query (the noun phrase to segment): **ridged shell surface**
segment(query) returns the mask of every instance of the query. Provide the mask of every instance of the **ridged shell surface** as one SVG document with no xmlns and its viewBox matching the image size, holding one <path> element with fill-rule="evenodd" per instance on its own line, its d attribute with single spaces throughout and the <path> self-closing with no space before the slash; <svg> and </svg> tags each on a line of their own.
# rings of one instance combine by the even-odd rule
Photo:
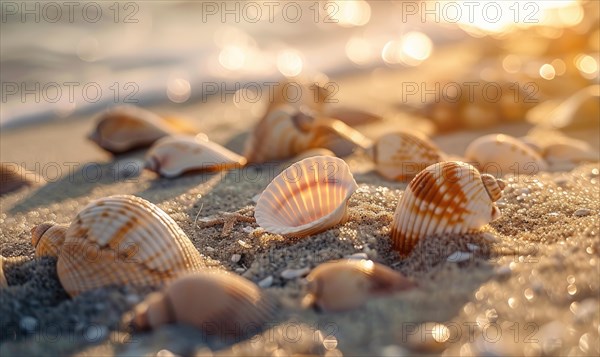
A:
<svg viewBox="0 0 600 357">
<path fill-rule="evenodd" d="M 475 231 L 500 216 L 500 212 L 494 201 L 500 198 L 503 185 L 502 181 L 497 181 L 489 175 L 484 179 L 476 168 L 466 163 L 460 162 L 442 162 L 430 166 L 417 175 L 409 184 L 398 204 L 394 215 L 391 230 L 392 241 L 394 249 L 400 252 L 402 256 L 408 255 L 419 240 L 428 236 L 449 233 L 459 234 Z"/>
<path fill-rule="evenodd" d="M 202 257 L 182 230 L 166 213 L 153 204 L 141 198 L 127 195 L 118 195 L 99 199 L 90 203 L 78 214 L 69 227 L 57 264 L 58 276 L 65 290 L 72 296 L 94 289 L 111 285 L 134 285 L 139 286 L 160 285 L 186 272 L 197 271 L 204 267 Z"/>
<path fill-rule="evenodd" d="M 48 256 L 55 257 L 59 257 L 61 249 L 63 245 L 68 227 L 63 225 L 57 225 L 47 222 L 34 227 L 31 231 L 32 237 L 32 245 L 35 249 L 35 256 L 38 257 Z"/>
<path fill-rule="evenodd" d="M 179 323 L 190 325 L 202 329 L 210 329 L 206 332 L 215 333 L 219 336 L 232 335 L 232 332 L 254 330 L 266 322 L 274 315 L 276 304 L 274 299 L 265 295 L 257 285 L 239 276 L 219 271 L 213 271 L 186 275 L 172 282 L 161 292 L 152 294 L 134 309 L 135 313 L 134 322 L 136 327 L 140 329 L 157 328 L 164 324 Z"/>
<path fill-rule="evenodd" d="M 151 170 L 156 172 L 165 177 L 172 178 L 180 175 L 185 172 L 194 170 L 205 171 L 216 171 L 229 169 L 243 166 L 246 161 L 243 157 L 223 147 L 200 136 L 193 137 L 189 136 L 170 136 L 158 140 L 150 149 L 146 156 L 146 167 Z"/>
<path fill-rule="evenodd" d="M 467 148 L 465 152 L 466 161 L 476 164 L 481 171 L 492 174 L 498 177 L 508 174 L 519 175 L 530 175 L 547 170 L 547 165 L 539 153 L 518 139 L 508 135 L 500 134 L 491 134 L 480 137 L 472 142 Z"/>
<path fill-rule="evenodd" d="M 347 212 L 347 202 L 352 194 L 358 187 L 347 164 L 339 158 L 324 156 L 317 156 L 305 159 L 294 164 L 277 176 L 267 187 L 258 200 L 255 210 L 255 216 L 258 224 L 268 232 L 284 235 L 297 236 L 305 236 L 323 231 L 345 221 Z"/>
<path fill-rule="evenodd" d="M 378 139 L 370 150 L 370 154 L 375 164 L 376 171 L 384 177 L 390 180 L 404 181 L 409 180 L 428 166 L 443 160 L 443 152 L 433 143 L 427 138 L 419 134 L 406 132 L 395 132 L 383 136 Z"/>
</svg>

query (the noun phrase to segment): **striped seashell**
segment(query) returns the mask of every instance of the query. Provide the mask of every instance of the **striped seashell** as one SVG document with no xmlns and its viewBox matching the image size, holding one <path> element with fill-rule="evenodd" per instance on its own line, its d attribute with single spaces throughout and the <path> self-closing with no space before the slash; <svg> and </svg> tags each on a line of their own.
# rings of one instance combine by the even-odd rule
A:
<svg viewBox="0 0 600 357">
<path fill-rule="evenodd" d="M 449 233 L 458 234 L 476 231 L 486 224 L 500 217 L 501 213 L 494 202 L 501 197 L 501 192 L 505 186 L 504 182 L 486 174 L 480 174 L 476 168 L 466 163 L 450 161 L 438 163 L 430 166 L 417 175 L 409 184 L 398 204 L 394 215 L 391 230 L 392 241 L 394 249 L 400 252 L 402 256 L 407 256 L 419 240 L 429 236 Z"/>
<path fill-rule="evenodd" d="M 277 307 L 276 302 L 273 298 L 263 293 L 257 285 L 248 280 L 236 275 L 220 271 L 212 271 L 185 275 L 177 279 L 164 288 L 162 292 L 150 294 L 146 299 L 135 307 L 133 322 L 135 327 L 139 329 L 154 329 L 166 324 L 177 323 L 186 324 L 222 337 L 229 336 L 236 331 L 246 331 L 247 327 L 258 328 L 274 316 Z"/>
<path fill-rule="evenodd" d="M 322 148 L 314 148 L 316 149 L 311 149 L 304 151 L 296 156 L 290 160 L 285 161 L 283 164 L 279 165 L 277 173 L 280 173 L 296 162 L 303 160 L 307 158 L 318 156 L 325 156 L 336 157 L 335 153 L 328 149 Z"/>
<path fill-rule="evenodd" d="M 29 171 L 15 163 L 8 163 L 4 162 L 0 164 L 0 195 L 6 194 L 20 189 L 24 187 L 31 187 L 44 182 L 43 178 L 33 172 Z"/>
<path fill-rule="evenodd" d="M 62 245 L 63 246 L 68 226 L 55 224 L 50 222 L 46 222 L 34 227 L 31 231 L 32 237 L 32 245 L 35 249 L 35 256 L 38 257 L 48 256 L 53 257 L 59 257 Z"/>
<path fill-rule="evenodd" d="M 350 310 L 361 307 L 369 300 L 374 297 L 387 295 L 395 292 L 409 289 L 416 286 L 413 281 L 405 277 L 400 273 L 370 260 L 353 260 L 349 259 L 325 263 L 316 267 L 306 278 L 308 291 L 303 300 L 303 306 L 314 306 L 324 312 L 336 312 Z"/>
<path fill-rule="evenodd" d="M 202 257 L 182 230 L 166 213 L 153 204 L 141 198 L 128 195 L 116 195 L 95 200 L 80 211 L 69 227 L 57 263 L 58 277 L 64 288 L 72 297 L 87 291 L 111 285 L 128 285 L 141 286 L 160 285 L 186 272 L 197 271 L 205 266 Z"/>
<path fill-rule="evenodd" d="M 255 210 L 255 217 L 258 224 L 268 232 L 288 236 L 304 236 L 318 233 L 345 221 L 347 217 L 347 203 L 351 195 L 358 187 L 346 163 L 339 158 L 323 156 L 318 156 L 305 159 L 292 165 L 276 177 L 267 187 L 258 200 Z"/>
<path fill-rule="evenodd" d="M 176 177 L 188 171 L 219 171 L 243 166 L 247 162 L 244 158 L 218 144 L 210 141 L 203 135 L 199 135 L 195 137 L 185 136 L 171 136 L 160 139 L 150 148 L 146 156 L 146 168 L 156 172 L 165 177 L 172 178 Z"/>
<path fill-rule="evenodd" d="M 123 153 L 135 149 L 149 146 L 157 140 L 165 136 L 181 133 L 196 134 L 196 130 L 188 124 L 180 120 L 173 118 L 164 119 L 153 113 L 144 109 L 133 106 L 125 105 L 112 108 L 102 113 L 97 122 L 96 127 L 93 132 L 89 135 L 89 139 L 95 142 L 102 148 L 114 154 Z"/>
<path fill-rule="evenodd" d="M 368 153 L 374 162 L 377 172 L 387 179 L 391 180 L 404 181 L 409 180 L 428 166 L 443 160 L 444 156 L 443 152 L 432 142 L 428 138 L 416 133 L 412 133 L 400 131 L 381 136 L 368 151 Z"/>
<path fill-rule="evenodd" d="M 482 172 L 493 174 L 498 177 L 511 173 L 517 175 L 525 174 L 530 175 L 547 170 L 547 164 L 539 154 L 533 149 L 514 137 L 502 134 L 489 134 L 481 137 L 470 143 L 465 152 L 465 157 L 467 161 L 477 165 Z"/>
</svg>

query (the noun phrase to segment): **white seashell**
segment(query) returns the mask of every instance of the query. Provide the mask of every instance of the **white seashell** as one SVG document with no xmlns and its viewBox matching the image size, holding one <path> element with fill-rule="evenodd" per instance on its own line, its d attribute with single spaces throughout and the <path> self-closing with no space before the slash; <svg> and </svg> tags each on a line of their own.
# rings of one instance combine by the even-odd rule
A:
<svg viewBox="0 0 600 357">
<path fill-rule="evenodd" d="M 574 128 L 582 128 L 599 127 L 600 107 L 598 103 L 600 96 L 600 85 L 596 84 L 582 89 L 575 93 L 560 104 L 555 101 L 550 101 L 544 102 L 530 110 L 527 114 L 527 120 L 534 124 L 549 128 L 563 129 Z"/>
<path fill-rule="evenodd" d="M 201 171 L 220 171 L 243 166 L 246 161 L 244 158 L 217 144 L 207 140 L 202 136 L 193 137 L 183 136 L 170 136 L 158 140 L 149 150 L 146 156 L 146 168 L 156 172 L 165 177 L 172 178 L 176 177 L 185 172 L 194 170 Z"/>
<path fill-rule="evenodd" d="M 500 198 L 504 183 L 488 175 L 479 173 L 476 168 L 466 163 L 460 162 L 442 162 L 430 166 L 416 176 L 410 183 L 399 201 L 394 216 L 391 229 L 391 234 L 393 246 L 403 256 L 408 255 L 419 240 L 429 236 L 448 233 L 459 234 L 478 230 L 486 224 L 498 218 L 501 214 L 494 202 Z"/>
<path fill-rule="evenodd" d="M 305 236 L 321 232 L 345 221 L 347 217 L 347 203 L 351 195 L 358 187 L 347 164 L 341 159 L 332 157 L 318 156 L 303 160 L 294 164 L 277 176 L 267 187 L 258 200 L 255 210 L 255 217 L 258 224 L 268 232 L 289 236 Z"/>
<path fill-rule="evenodd" d="M 35 173 L 27 170 L 21 166 L 15 163 L 2 162 L 0 165 L 0 195 L 6 194 L 20 189 L 24 187 L 29 187 L 44 183 L 44 179 Z"/>
<path fill-rule="evenodd" d="M 126 195 L 118 195 L 99 199 L 92 202 L 80 211 L 69 227 L 57 263 L 58 278 L 65 289 L 72 297 L 93 289 L 113 285 L 133 285 L 137 286 L 160 285 L 186 272 L 197 271 L 205 267 L 202 257 L 182 230 L 165 212 L 151 203 L 138 197 Z"/>
<path fill-rule="evenodd" d="M 465 157 L 467 161 L 477 165 L 481 171 L 492 174 L 498 177 L 511 173 L 517 175 L 525 174 L 530 175 L 547 170 L 547 164 L 537 152 L 514 137 L 502 134 L 489 134 L 481 137 L 473 141 L 467 148 L 465 152 Z"/>
<path fill-rule="evenodd" d="M 455 263 L 467 261 L 471 259 L 473 255 L 471 252 L 466 252 L 458 251 L 453 253 L 447 257 L 447 262 L 453 262 Z"/>
<path fill-rule="evenodd" d="M 390 180 L 395 180 L 402 181 L 409 180 L 428 166 L 443 160 L 444 153 L 433 143 L 427 138 L 419 134 L 400 131 L 384 135 L 378 139 L 368 152 L 375 164 L 376 170 L 384 177 Z"/>
<path fill-rule="evenodd" d="M 269 275 L 269 276 L 263 279 L 259 282 L 257 284 L 259 287 L 264 288 L 268 288 L 272 285 L 273 281 L 273 276 Z"/>
<path fill-rule="evenodd" d="M 305 268 L 293 269 L 285 269 L 285 270 L 281 272 L 280 276 L 286 280 L 290 280 L 298 278 L 306 275 L 310 272 L 310 268 L 308 267 L 303 267 Z"/>
<path fill-rule="evenodd" d="M 95 142 L 104 149 L 115 154 L 126 152 L 134 149 L 148 146 L 160 138 L 178 133 L 196 134 L 196 130 L 178 119 L 164 119 L 153 113 L 144 109 L 133 106 L 125 105 L 112 108 L 102 113 L 97 121 L 96 127 L 93 132 L 89 135 L 89 139 Z"/>
<path fill-rule="evenodd" d="M 306 279 L 308 291 L 303 300 L 303 306 L 314 306 L 325 312 L 334 312 L 350 310 L 358 308 L 365 304 L 370 298 L 391 294 L 395 292 L 409 289 L 414 287 L 415 283 L 398 272 L 370 260 L 341 260 L 321 264 L 312 271 Z"/>
<path fill-rule="evenodd" d="M 63 246 L 68 226 L 62 225 L 57 225 L 53 223 L 47 222 L 34 227 L 31 231 L 32 237 L 32 245 L 35 249 L 35 256 L 38 257 L 48 256 L 55 257 L 59 257 L 61 248 Z"/>
</svg>

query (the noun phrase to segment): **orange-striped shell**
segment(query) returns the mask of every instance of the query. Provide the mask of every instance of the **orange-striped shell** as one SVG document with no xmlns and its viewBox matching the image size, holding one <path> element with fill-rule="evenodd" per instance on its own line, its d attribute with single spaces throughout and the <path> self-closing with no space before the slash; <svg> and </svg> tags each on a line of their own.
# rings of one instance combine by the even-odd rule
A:
<svg viewBox="0 0 600 357">
<path fill-rule="evenodd" d="M 146 168 L 156 172 L 165 177 L 171 178 L 176 177 L 188 171 L 220 171 L 243 166 L 246 162 L 245 158 L 225 148 L 220 145 L 210 141 L 203 135 L 194 137 L 188 136 L 171 136 L 160 139 L 150 148 L 146 156 Z"/>
<path fill-rule="evenodd" d="M 466 163 L 450 161 L 438 163 L 428 167 L 416 176 L 409 184 L 398 204 L 394 215 L 391 230 L 393 247 L 404 256 L 408 255 L 419 240 L 429 236 L 450 233 L 458 234 L 475 231 L 490 222 L 498 218 L 501 214 L 494 202 L 500 198 L 504 183 L 489 175 L 483 175 L 474 167 Z"/>
<path fill-rule="evenodd" d="M 35 256 L 38 257 L 48 256 L 53 257 L 59 257 L 61 249 L 63 245 L 68 227 L 63 225 L 58 225 L 48 222 L 46 222 L 34 227 L 31 231 L 32 237 L 32 245 L 35 249 Z"/>
<path fill-rule="evenodd" d="M 267 187 L 258 200 L 255 210 L 255 217 L 258 224 L 268 232 L 284 235 L 295 236 L 304 236 L 314 234 L 325 230 L 345 221 L 347 216 L 347 203 L 351 195 L 358 187 L 346 163 L 338 158 L 326 156 L 318 156 L 305 159 L 290 166 L 275 178 Z"/>
<path fill-rule="evenodd" d="M 80 211 L 67 230 L 65 240 L 57 263 L 58 277 L 65 290 L 72 296 L 94 289 L 111 285 L 134 285 L 139 286 L 160 285 L 186 272 L 197 271 L 204 267 L 203 259 L 181 228 L 163 211 L 153 204 L 141 198 L 128 195 L 118 195 L 99 199 L 92 202 Z"/>
<path fill-rule="evenodd" d="M 427 138 L 416 133 L 412 133 L 401 131 L 384 135 L 378 139 L 369 151 L 370 156 L 374 162 L 377 172 L 387 179 L 392 180 L 404 181 L 409 180 L 428 166 L 443 160 L 443 152 L 432 142 Z"/>
<path fill-rule="evenodd" d="M 140 329 L 158 328 L 162 325 L 173 323 L 187 324 L 214 334 L 220 337 L 235 335 L 236 331 L 256 330 L 274 315 L 276 308 L 276 304 L 274 299 L 264 294 L 257 285 L 239 276 L 220 271 L 214 271 L 191 274 L 181 277 L 171 283 L 161 292 L 151 294 L 141 303 L 135 307 L 134 325 Z"/>
</svg>

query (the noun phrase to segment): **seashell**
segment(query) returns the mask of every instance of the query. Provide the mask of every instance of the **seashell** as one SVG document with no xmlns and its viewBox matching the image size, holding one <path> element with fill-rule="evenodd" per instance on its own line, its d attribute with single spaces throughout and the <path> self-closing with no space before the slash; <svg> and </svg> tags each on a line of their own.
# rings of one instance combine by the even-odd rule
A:
<svg viewBox="0 0 600 357">
<path fill-rule="evenodd" d="M 409 180 L 428 166 L 443 160 L 444 153 L 433 143 L 427 138 L 416 133 L 403 132 L 401 131 L 384 135 L 378 139 L 368 153 L 374 162 L 377 172 L 387 179 L 402 181 Z"/>
<path fill-rule="evenodd" d="M 345 221 L 347 217 L 347 203 L 351 195 L 358 187 L 347 164 L 339 158 L 322 156 L 318 156 L 305 159 L 292 165 L 276 177 L 267 187 L 258 200 L 255 210 L 255 218 L 260 227 L 271 233 L 299 237 L 314 234 L 325 230 Z"/>
<path fill-rule="evenodd" d="M 178 323 L 190 325 L 220 337 L 236 335 L 235 331 L 246 331 L 258 328 L 274 316 L 277 307 L 274 299 L 264 294 L 256 284 L 239 276 L 219 271 L 190 274 L 181 277 L 172 282 L 161 292 L 151 294 L 141 303 L 134 308 L 133 324 L 139 329 L 157 328 L 165 324 Z"/>
<path fill-rule="evenodd" d="M 33 186 L 44 181 L 43 179 L 35 173 L 27 170 L 16 163 L 4 163 L 0 163 L 0 195 L 6 194 L 20 189 L 24 187 Z"/>
<path fill-rule="evenodd" d="M 398 272 L 370 260 L 341 260 L 326 263 L 319 265 L 310 273 L 306 279 L 308 283 L 308 292 L 303 301 L 304 306 L 314 306 L 325 312 L 337 312 L 355 309 L 360 307 L 373 297 L 382 296 L 415 287 L 415 283 Z"/>
<path fill-rule="evenodd" d="M 8 286 L 8 285 L 4 271 L 4 263 L 5 259 L 4 256 L 0 255 L 0 288 L 3 288 Z"/>
<path fill-rule="evenodd" d="M 566 137 L 544 147 L 543 154 L 544 158 L 553 169 L 561 168 L 566 169 L 573 169 L 578 164 L 585 162 L 595 162 L 600 161 L 600 156 L 598 152 L 594 151 L 590 145 L 583 141 Z"/>
<path fill-rule="evenodd" d="M 322 148 L 314 148 L 316 149 L 311 149 L 304 151 L 296 156 L 290 160 L 285 161 L 283 164 L 279 165 L 277 169 L 277 174 L 283 171 L 293 164 L 304 159 L 317 156 L 325 156 L 336 157 L 335 153 L 328 149 Z"/>
<path fill-rule="evenodd" d="M 291 106 L 296 108 L 305 107 L 310 108 L 310 110 L 321 112 L 324 107 L 324 105 L 332 94 L 331 91 L 315 83 L 311 84 L 295 81 L 285 81 L 274 88 L 267 110 L 268 113 L 275 108 L 284 105 Z"/>
<path fill-rule="evenodd" d="M 496 176 L 500 177 L 509 173 L 517 175 L 524 174 L 531 175 L 541 171 L 547 170 L 547 164 L 539 154 L 530 147 L 514 137 L 502 134 L 491 134 L 480 137 L 469 144 L 465 152 L 465 157 L 468 161 L 478 165 L 478 168 L 483 172 L 492 173 Z"/>
<path fill-rule="evenodd" d="M 38 257 L 48 256 L 55 257 L 59 257 L 61 248 L 63 246 L 68 226 L 59 225 L 49 222 L 45 222 L 31 229 L 32 239 L 32 245 L 35 249 L 35 256 Z"/>
<path fill-rule="evenodd" d="M 246 161 L 244 158 L 229 150 L 205 138 L 205 136 L 199 135 L 195 137 L 183 136 L 171 136 L 160 139 L 150 148 L 146 156 L 146 168 L 156 172 L 165 177 L 172 178 L 176 177 L 187 171 L 220 171 L 243 166 Z"/>
<path fill-rule="evenodd" d="M 486 174 L 480 174 L 476 168 L 466 163 L 460 162 L 441 162 L 428 167 L 416 176 L 409 184 L 398 204 L 394 215 L 391 230 L 393 248 L 403 256 L 407 256 L 420 239 L 430 236 L 448 233 L 459 234 L 478 230 L 486 224 L 500 217 L 501 213 L 495 203 L 501 196 L 501 192 L 505 186 L 504 182 Z"/>
<path fill-rule="evenodd" d="M 67 230 L 65 238 L 57 264 L 58 277 L 64 288 L 72 297 L 87 291 L 111 285 L 130 285 L 139 286 L 160 285 L 186 272 L 197 271 L 205 266 L 202 257 L 182 230 L 166 213 L 153 204 L 141 198 L 128 195 L 116 195 L 95 200 L 80 211 Z"/>
<path fill-rule="evenodd" d="M 600 114 L 600 105 L 598 104 L 600 96 L 600 85 L 596 84 L 582 89 L 577 92 L 562 102 L 552 101 L 544 102 L 533 108 L 527 113 L 526 117 L 529 122 L 543 127 L 560 129 L 583 128 L 598 127 Z"/>
<path fill-rule="evenodd" d="M 164 119 L 153 113 L 144 109 L 133 106 L 125 105 L 112 108 L 102 113 L 97 121 L 96 127 L 93 132 L 89 135 L 89 139 L 95 142 L 104 149 L 114 154 L 123 153 L 135 149 L 149 146 L 157 140 L 165 136 L 181 133 L 196 134 L 196 131 L 188 124 L 173 118 Z"/>
</svg>

